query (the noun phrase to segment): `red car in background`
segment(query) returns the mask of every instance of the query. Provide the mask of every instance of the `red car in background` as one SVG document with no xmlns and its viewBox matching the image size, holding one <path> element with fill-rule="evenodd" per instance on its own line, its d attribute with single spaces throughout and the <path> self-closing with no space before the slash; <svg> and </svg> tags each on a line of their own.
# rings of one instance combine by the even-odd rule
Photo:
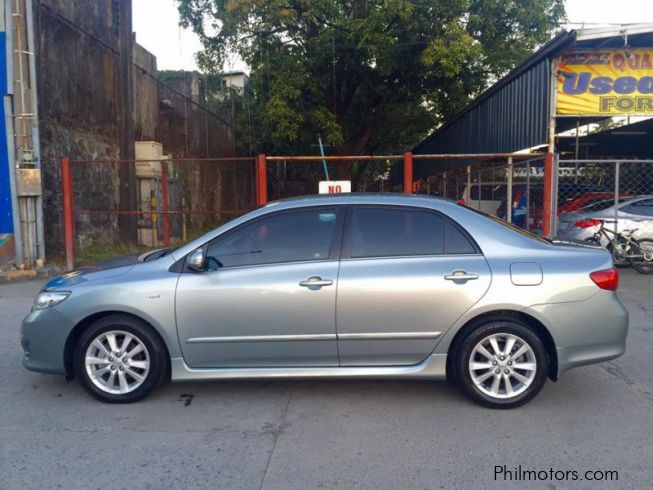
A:
<svg viewBox="0 0 653 490">
<path fill-rule="evenodd" d="M 593 204 L 593 203 L 601 200 L 614 199 L 614 192 L 588 192 L 569 201 L 567 201 L 559 205 L 557 210 L 558 214 L 578 211 L 586 206 Z M 628 197 L 630 193 L 622 193 L 619 197 Z"/>
</svg>

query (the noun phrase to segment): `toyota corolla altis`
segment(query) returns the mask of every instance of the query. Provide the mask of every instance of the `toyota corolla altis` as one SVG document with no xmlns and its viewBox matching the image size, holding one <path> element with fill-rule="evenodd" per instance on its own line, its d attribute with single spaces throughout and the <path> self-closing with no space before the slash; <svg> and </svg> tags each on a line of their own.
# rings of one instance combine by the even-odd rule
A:
<svg viewBox="0 0 653 490">
<path fill-rule="evenodd" d="M 454 379 L 468 396 L 487 407 L 508 408 L 524 404 L 538 393 L 548 377 L 554 380 L 569 368 L 613 359 L 624 353 L 629 316 L 617 297 L 618 275 L 606 250 L 597 247 L 552 243 L 521 231 L 505 223 L 449 201 L 421 196 L 351 195 L 295 198 L 271 203 L 226 224 L 185 246 L 155 254 L 137 263 L 111 268 L 72 272 L 48 282 L 21 326 L 25 366 L 30 370 L 74 376 L 91 395 L 107 403 L 140 401 L 163 381 L 312 377 Z"/>
</svg>

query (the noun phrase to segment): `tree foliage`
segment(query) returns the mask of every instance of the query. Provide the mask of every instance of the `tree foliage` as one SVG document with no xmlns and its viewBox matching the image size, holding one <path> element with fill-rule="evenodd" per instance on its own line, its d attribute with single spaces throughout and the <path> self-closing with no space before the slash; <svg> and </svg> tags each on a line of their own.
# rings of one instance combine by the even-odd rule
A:
<svg viewBox="0 0 653 490">
<path fill-rule="evenodd" d="M 201 68 L 207 72 L 218 73 L 227 58 L 235 53 L 251 68 L 250 98 L 240 116 L 240 132 L 249 134 L 257 150 L 280 154 L 313 152 L 318 133 L 339 153 L 377 153 L 403 150 L 417 142 L 444 119 L 459 110 L 493 81 L 503 75 L 548 39 L 564 17 L 563 0 L 177 0 L 183 26 L 192 28 L 201 38 L 205 49 L 197 55 Z"/>
</svg>

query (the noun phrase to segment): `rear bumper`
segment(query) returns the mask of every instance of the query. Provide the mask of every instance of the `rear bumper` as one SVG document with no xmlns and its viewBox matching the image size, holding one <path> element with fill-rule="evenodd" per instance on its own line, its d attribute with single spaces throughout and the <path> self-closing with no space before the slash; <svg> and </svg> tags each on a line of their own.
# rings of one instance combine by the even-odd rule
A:
<svg viewBox="0 0 653 490">
<path fill-rule="evenodd" d="M 533 306 L 529 309 L 538 317 L 545 319 L 555 343 L 558 357 L 558 375 L 574 367 L 611 360 L 624 354 L 628 329 L 629 314 L 613 292 L 602 290 L 584 302 L 563 303 Z"/>
</svg>

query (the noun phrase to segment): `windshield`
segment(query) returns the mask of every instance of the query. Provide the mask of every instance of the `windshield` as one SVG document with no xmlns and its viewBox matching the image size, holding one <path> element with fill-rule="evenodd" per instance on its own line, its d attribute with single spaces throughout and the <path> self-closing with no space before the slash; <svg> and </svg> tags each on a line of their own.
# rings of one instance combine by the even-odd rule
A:
<svg viewBox="0 0 653 490">
<path fill-rule="evenodd" d="M 601 211 L 609 208 L 615 204 L 615 199 L 608 199 L 606 200 L 602 200 L 583 207 L 581 209 L 582 212 L 588 212 L 586 211 L 592 212 Z M 621 197 L 623 198 L 619 198 L 618 202 L 621 203 L 630 198 L 625 198 Z"/>
</svg>

